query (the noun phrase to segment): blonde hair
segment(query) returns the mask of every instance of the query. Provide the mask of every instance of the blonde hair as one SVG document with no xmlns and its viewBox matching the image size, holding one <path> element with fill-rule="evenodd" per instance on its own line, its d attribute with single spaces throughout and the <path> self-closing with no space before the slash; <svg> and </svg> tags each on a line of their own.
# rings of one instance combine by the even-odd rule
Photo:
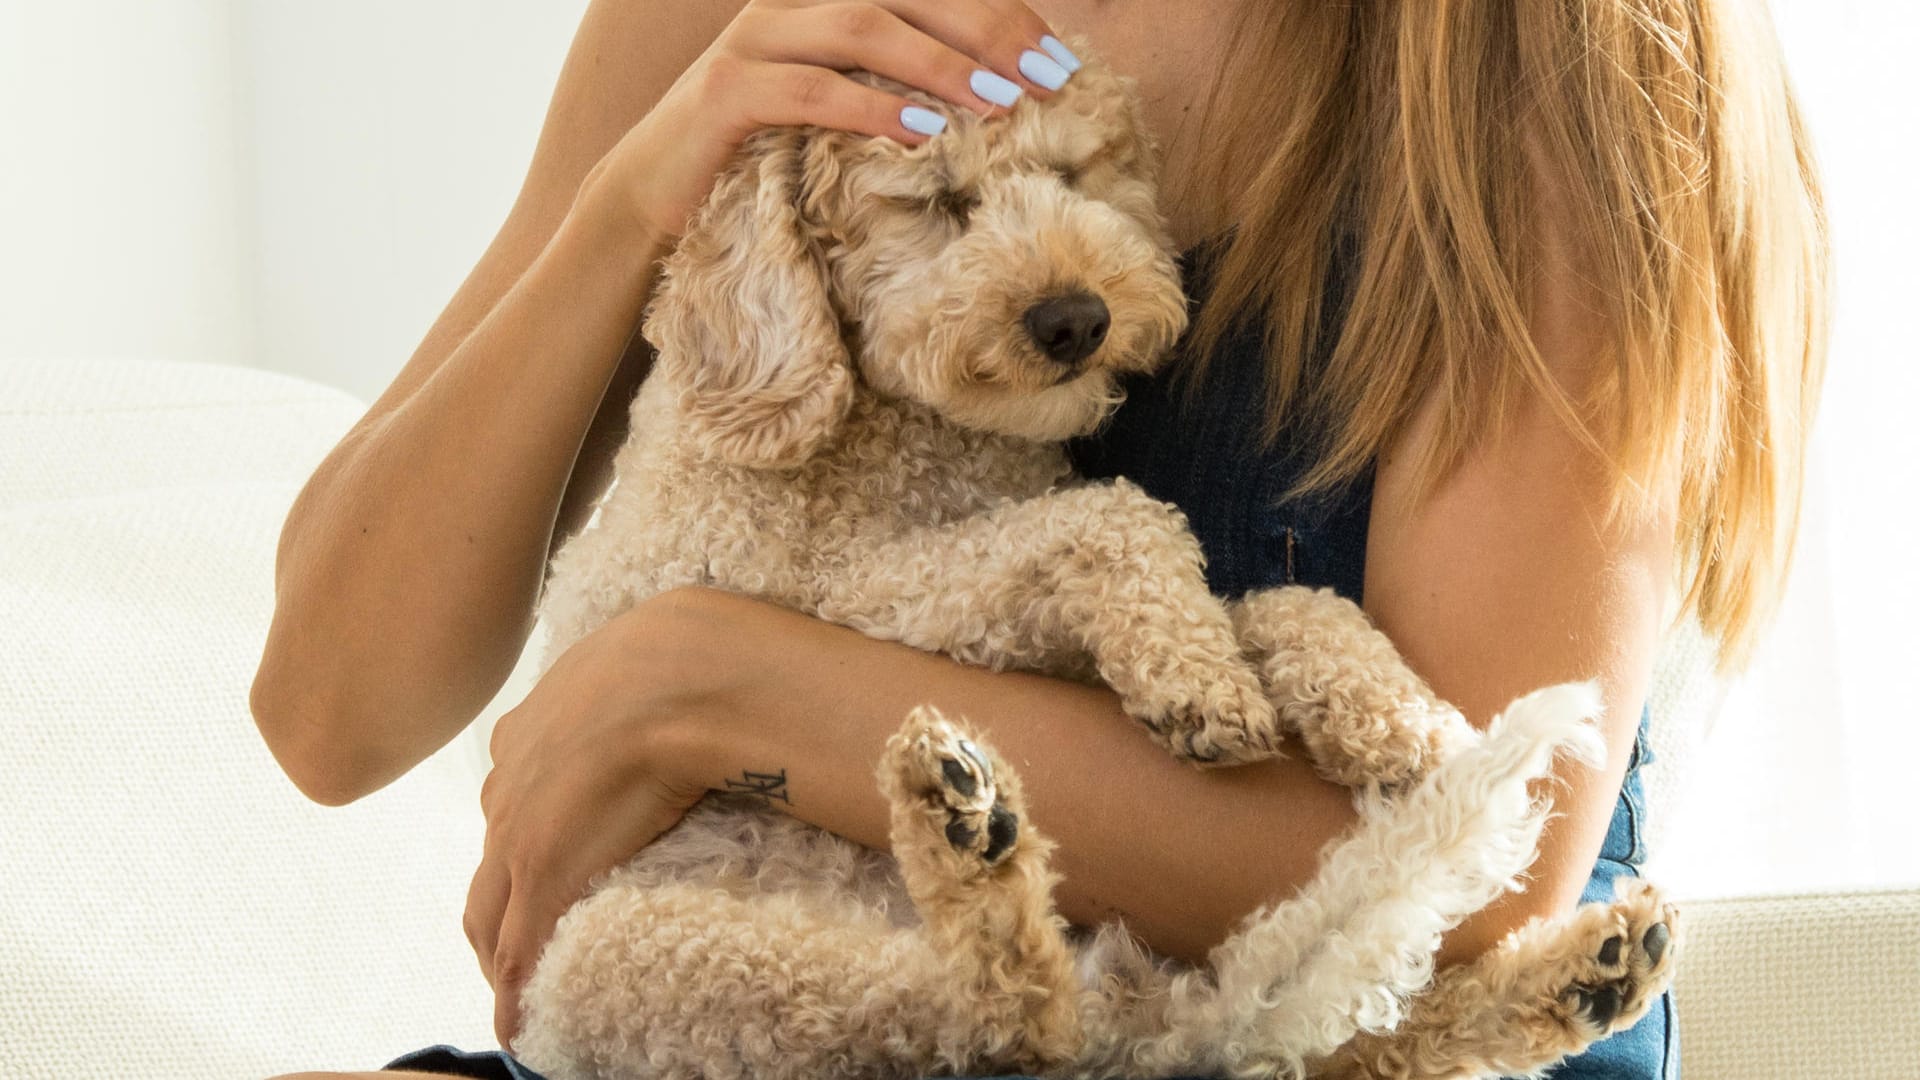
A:
<svg viewBox="0 0 1920 1080">
<path fill-rule="evenodd" d="M 1362 473 L 1429 395 L 1438 395 L 1441 420 L 1421 477 L 1438 481 L 1524 395 L 1539 395 L 1615 470 L 1615 511 L 1626 510 L 1677 476 L 1685 604 L 1718 640 L 1724 669 L 1744 660 L 1783 586 L 1797 521 L 1805 447 L 1825 360 L 1829 252 L 1820 186 L 1769 14 L 1758 0 L 1374 0 L 1357 4 L 1252 2 L 1206 113 L 1210 131 L 1243 133 L 1284 118 L 1270 142 L 1218 161 L 1210 190 L 1235 193 L 1220 210 L 1237 226 L 1217 261 L 1213 292 L 1193 335 L 1195 371 L 1241 311 L 1265 311 L 1269 362 L 1268 435 L 1294 407 L 1328 417 L 1321 462 L 1301 486 L 1324 489 Z M 1557 381 L 1532 340 L 1527 319 L 1540 209 L 1549 197 L 1607 337 L 1597 376 L 1579 397 Z M 1320 343 L 1323 285 L 1343 226 L 1356 247 L 1347 314 L 1335 341 Z M 1325 344 L 1333 359 L 1311 382 L 1302 378 L 1305 360 Z"/>
</svg>

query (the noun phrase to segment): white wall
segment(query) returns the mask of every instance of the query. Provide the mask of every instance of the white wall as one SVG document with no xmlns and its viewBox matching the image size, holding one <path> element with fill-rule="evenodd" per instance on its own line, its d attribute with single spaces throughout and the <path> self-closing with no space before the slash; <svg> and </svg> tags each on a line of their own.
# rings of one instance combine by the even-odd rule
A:
<svg viewBox="0 0 1920 1080">
<path fill-rule="evenodd" d="M 491 239 L 517 193 L 565 52 L 586 0 L 344 0 L 323 4 L 265 0 L 238 0 L 237 26 L 248 94 L 243 163 L 255 199 L 251 272 L 260 318 L 258 364 L 331 382 L 370 399 L 390 381 Z"/>
<path fill-rule="evenodd" d="M 0 357 L 122 354 L 257 365 L 304 375 L 370 397 L 390 380 L 490 239 L 518 190 L 558 69 L 587 0 L 345 0 L 321 5 L 280 0 L 0 0 Z"/>
<path fill-rule="evenodd" d="M 234 166 L 237 153 L 231 8 L 225 0 L 0 0 L 0 356 L 142 355 L 244 364 L 251 359 L 255 320 L 243 285 L 248 226 Z"/>
<path fill-rule="evenodd" d="M 1825 173 L 1836 255 L 1836 319 L 1830 364 L 1809 473 L 1811 492 L 1795 576 L 1782 617 L 1749 676 L 1735 687 L 1680 818 L 1662 871 L 1693 894 L 1920 882 L 1920 811 L 1915 811 L 1913 763 L 1920 758 L 1920 698 L 1911 682 L 1920 652 L 1920 579 L 1920 431 L 1913 419 L 1920 392 L 1920 352 L 1911 318 L 1920 289 L 1920 211 L 1913 200 L 1920 159 L 1920 79 L 1912 55 L 1920 42 L 1920 7 L 1883 0 L 1775 0 L 1776 18 Z"/>
</svg>

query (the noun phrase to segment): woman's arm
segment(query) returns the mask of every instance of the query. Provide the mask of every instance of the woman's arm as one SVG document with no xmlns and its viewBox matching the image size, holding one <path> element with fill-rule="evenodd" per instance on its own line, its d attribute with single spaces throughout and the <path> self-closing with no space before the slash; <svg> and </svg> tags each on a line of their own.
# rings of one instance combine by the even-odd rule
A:
<svg viewBox="0 0 1920 1080">
<path fill-rule="evenodd" d="M 1526 893 L 1510 894 L 1461 926 L 1445 945 L 1446 957 L 1474 956 L 1532 917 L 1573 908 L 1599 855 L 1630 755 L 1674 581 L 1678 477 L 1653 477 L 1616 508 L 1617 476 L 1610 463 L 1537 396 L 1521 396 L 1461 465 L 1433 490 L 1415 490 L 1416 465 L 1437 419 L 1438 403 L 1430 400 L 1379 462 L 1365 585 L 1367 611 L 1438 694 L 1481 722 L 1521 692 L 1571 679 L 1599 679 L 1605 703 L 1606 768 L 1596 772 L 1565 763 L 1555 771 L 1554 805 Z M 1535 275 L 1527 321 L 1550 376 L 1602 434 L 1625 427 L 1608 397 L 1594 393 L 1613 339 L 1600 302 L 1586 282 L 1604 279 L 1587 271 L 1567 222 L 1574 220 L 1557 185 L 1542 183 L 1540 209 L 1526 247 Z"/>
<path fill-rule="evenodd" d="M 583 191 L 588 174 L 654 104 L 729 15 L 716 5 L 634 4 L 626 17 L 601 2 L 589 12 L 568 58 L 522 192 L 494 241 L 388 390 L 322 463 L 292 506 L 278 549 L 275 616 L 252 693 L 253 713 L 268 744 L 295 783 L 319 802 L 342 803 L 381 787 L 456 734 L 498 689 L 523 646 L 548 553 L 599 493 L 625 421 L 624 402 L 645 372 L 646 356 L 633 331 L 649 292 L 650 268 L 670 237 L 632 212 L 605 186 Z M 684 6 L 702 9 L 704 17 L 656 10 Z"/>
<path fill-rule="evenodd" d="M 431 377 L 399 403 L 385 399 L 336 448 L 298 497 L 283 533 L 277 562 L 276 613 L 251 694 L 253 713 L 269 746 L 294 782 L 318 802 L 341 804 L 385 785 L 458 732 L 497 689 L 526 638 L 541 574 L 569 486 L 584 497 L 599 470 L 575 459 L 618 369 L 659 243 L 649 236 L 598 227 L 584 214 L 568 218 L 506 298 Z"/>
<path fill-rule="evenodd" d="M 1118 917 L 1159 951 L 1198 959 L 1250 910 L 1313 876 L 1321 847 L 1355 820 L 1349 791 L 1319 779 L 1300 758 L 1207 772 L 1179 762 L 1153 742 L 1109 690 L 1032 675 L 989 672 L 730 594 L 690 589 L 666 595 L 637 613 L 648 639 L 679 642 L 685 698 L 656 714 L 678 758 L 660 763 L 683 785 L 723 790 L 747 780 L 746 773 L 784 775 L 782 810 L 870 847 L 888 846 L 888 812 L 873 776 L 885 743 L 913 707 L 927 703 L 971 722 L 1019 772 L 1034 827 L 1060 843 L 1053 862 L 1064 878 L 1056 897 L 1064 914 L 1083 924 Z M 706 649 L 722 645 L 729 662 L 719 667 Z"/>
</svg>

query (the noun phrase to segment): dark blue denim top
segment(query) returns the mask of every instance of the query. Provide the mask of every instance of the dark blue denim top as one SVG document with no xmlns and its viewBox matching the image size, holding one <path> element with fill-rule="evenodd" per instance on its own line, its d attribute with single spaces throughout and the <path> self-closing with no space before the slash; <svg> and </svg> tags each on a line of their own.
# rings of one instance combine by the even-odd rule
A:
<svg viewBox="0 0 1920 1080">
<path fill-rule="evenodd" d="M 1094 478 L 1125 476 L 1154 496 L 1182 508 L 1205 553 L 1209 585 L 1217 595 L 1234 599 L 1251 590 L 1285 584 L 1331 587 L 1356 603 L 1361 601 L 1373 479 L 1371 469 L 1338 491 L 1289 498 L 1289 491 L 1317 460 L 1320 419 L 1299 410 L 1285 418 L 1276 441 L 1262 440 L 1266 392 L 1264 334 L 1257 320 L 1243 319 L 1220 341 L 1199 381 L 1183 378 L 1179 361 L 1165 366 L 1157 374 L 1128 381 L 1126 399 L 1103 429 L 1068 446 L 1074 465 L 1082 475 Z M 1346 312 L 1351 249 L 1340 248 L 1328 277 L 1317 353 L 1307 359 L 1306 380 L 1324 371 Z M 1193 314 L 1199 315 L 1210 289 L 1211 248 L 1202 246 L 1180 260 Z"/>
</svg>

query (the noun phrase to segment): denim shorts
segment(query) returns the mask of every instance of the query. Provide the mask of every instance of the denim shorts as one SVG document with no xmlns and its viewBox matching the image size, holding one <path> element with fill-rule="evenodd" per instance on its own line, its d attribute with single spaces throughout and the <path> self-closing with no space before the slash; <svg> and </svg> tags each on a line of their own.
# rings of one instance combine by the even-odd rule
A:
<svg viewBox="0 0 1920 1080">
<path fill-rule="evenodd" d="M 1586 1052 L 1561 1064 L 1552 1074 L 1553 1080 L 1677 1080 L 1679 1073 L 1678 1027 L 1670 991 L 1666 992 L 1637 1024 L 1591 1046 Z M 1624 875 L 1636 875 L 1645 858 L 1643 832 L 1645 813 L 1642 767 L 1653 759 L 1647 747 L 1649 716 L 1644 711 L 1625 779 L 1598 862 L 1581 898 L 1585 902 L 1611 899 L 1615 880 Z M 401 1069 L 482 1080 L 545 1080 L 540 1075 L 501 1051 L 465 1052 L 445 1045 L 409 1053 L 387 1065 L 385 1069 Z"/>
</svg>

